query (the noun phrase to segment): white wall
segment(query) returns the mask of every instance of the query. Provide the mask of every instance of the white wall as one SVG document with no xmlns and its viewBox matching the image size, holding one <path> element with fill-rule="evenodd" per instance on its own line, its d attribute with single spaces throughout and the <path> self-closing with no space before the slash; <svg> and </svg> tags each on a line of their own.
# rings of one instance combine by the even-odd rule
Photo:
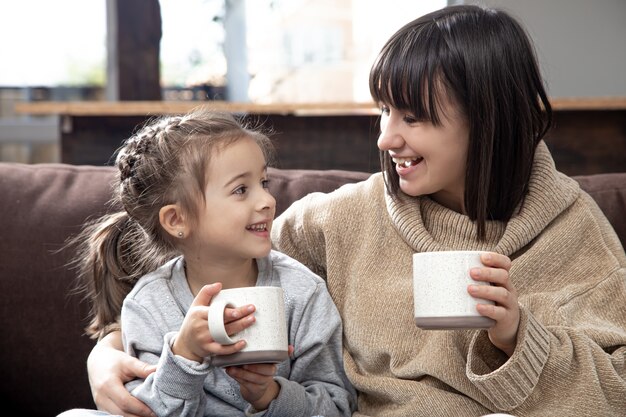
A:
<svg viewBox="0 0 626 417">
<path fill-rule="evenodd" d="M 535 43 L 544 78 L 547 82 L 549 95 L 553 97 L 599 97 L 604 96 L 621 97 L 626 96 L 626 0 L 466 0 L 465 3 L 481 4 L 491 7 L 505 9 L 520 20 L 528 30 Z"/>
</svg>

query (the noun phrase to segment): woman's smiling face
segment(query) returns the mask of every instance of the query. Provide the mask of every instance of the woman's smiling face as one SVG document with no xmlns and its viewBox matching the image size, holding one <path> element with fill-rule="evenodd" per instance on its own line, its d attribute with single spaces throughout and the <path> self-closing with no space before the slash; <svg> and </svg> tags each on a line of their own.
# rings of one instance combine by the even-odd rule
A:
<svg viewBox="0 0 626 417">
<path fill-rule="evenodd" d="M 381 132 L 377 143 L 380 150 L 389 153 L 399 177 L 399 186 L 404 193 L 411 196 L 428 195 L 440 204 L 463 214 L 466 164 L 469 142 L 469 128 L 466 120 L 453 102 L 442 94 L 439 113 L 441 125 L 436 125 L 430 121 L 417 119 L 409 112 L 400 110 L 381 102 Z"/>
</svg>

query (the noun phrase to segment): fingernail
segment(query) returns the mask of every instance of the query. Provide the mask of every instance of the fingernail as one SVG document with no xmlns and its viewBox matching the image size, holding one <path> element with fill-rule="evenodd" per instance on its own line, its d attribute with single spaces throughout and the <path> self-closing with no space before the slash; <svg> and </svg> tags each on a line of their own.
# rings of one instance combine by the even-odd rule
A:
<svg viewBox="0 0 626 417">
<path fill-rule="evenodd" d="M 254 311 L 254 307 L 253 305 L 249 305 L 247 308 L 247 311 L 251 312 Z"/>
<path fill-rule="evenodd" d="M 472 293 L 474 293 L 478 290 L 478 286 L 476 285 L 469 285 L 468 287 L 468 291 Z"/>
<path fill-rule="evenodd" d="M 484 260 L 488 262 L 491 261 L 492 257 L 490 253 L 487 253 L 483 254 L 483 256 Z"/>
<path fill-rule="evenodd" d="M 481 276 L 481 272 L 480 268 L 472 268 L 470 271 L 470 273 L 472 276 L 479 277 Z"/>
</svg>

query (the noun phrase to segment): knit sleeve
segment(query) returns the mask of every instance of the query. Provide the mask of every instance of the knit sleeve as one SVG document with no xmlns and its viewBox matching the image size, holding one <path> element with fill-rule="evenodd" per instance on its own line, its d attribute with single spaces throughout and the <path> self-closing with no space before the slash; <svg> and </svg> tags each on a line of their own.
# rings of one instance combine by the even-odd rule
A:
<svg viewBox="0 0 626 417">
<path fill-rule="evenodd" d="M 492 409 L 506 411 L 521 415 L 537 414 L 543 410 L 549 410 L 554 415 L 622 415 L 626 407 L 626 302 L 626 270 L 622 267 L 592 288 L 574 295 L 560 306 L 555 313 L 559 323 L 544 325 L 526 309 L 522 308 L 522 315 L 518 336 L 518 344 L 514 353 L 505 363 L 499 363 L 494 359 L 498 354 L 489 341 L 486 331 L 477 332 L 471 343 L 467 366 L 467 376 L 483 393 L 491 403 Z M 567 402 L 562 396 L 567 392 Z"/>
<path fill-rule="evenodd" d="M 510 411 L 520 405 L 530 395 L 537 385 L 542 371 L 548 359 L 550 344 L 550 333 L 538 323 L 526 309 L 522 308 L 518 336 L 518 345 L 513 355 L 508 360 L 498 361 L 506 356 L 491 344 L 487 335 L 487 331 L 478 332 L 472 340 L 470 347 L 470 354 L 467 365 L 468 378 L 487 396 L 498 410 Z"/>
<path fill-rule="evenodd" d="M 295 202 L 274 221 L 271 233 L 273 245 L 276 250 L 296 259 L 322 278 L 326 279 L 325 241 L 323 227 L 326 211 L 324 204 L 327 194 L 313 193 Z"/>
</svg>

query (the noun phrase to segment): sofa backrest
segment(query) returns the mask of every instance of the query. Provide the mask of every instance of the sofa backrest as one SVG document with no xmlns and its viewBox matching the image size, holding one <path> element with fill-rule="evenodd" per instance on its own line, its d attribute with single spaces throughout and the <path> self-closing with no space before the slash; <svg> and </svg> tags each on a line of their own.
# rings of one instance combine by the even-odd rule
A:
<svg viewBox="0 0 626 417">
<path fill-rule="evenodd" d="M 0 347 L 0 398 L 5 399 L 5 409 L 13 407 L 23 416 L 51 416 L 73 407 L 93 407 L 86 372 L 86 358 L 94 343 L 83 334 L 88 305 L 73 291 L 75 275 L 67 264 L 73 254 L 63 246 L 67 238 L 77 233 L 86 219 L 96 217 L 111 209 L 108 205 L 114 168 L 55 164 L 32 165 L 0 163 L 0 278 L 0 328 L 3 332 Z M 371 174 L 342 171 L 280 170 L 270 169 L 270 190 L 277 198 L 277 213 L 281 212 L 295 200 L 313 191 L 328 192 L 345 183 L 362 180 Z M 583 187 L 594 197 L 613 225 L 624 245 L 626 241 L 626 173 L 577 177 Z"/>
</svg>

